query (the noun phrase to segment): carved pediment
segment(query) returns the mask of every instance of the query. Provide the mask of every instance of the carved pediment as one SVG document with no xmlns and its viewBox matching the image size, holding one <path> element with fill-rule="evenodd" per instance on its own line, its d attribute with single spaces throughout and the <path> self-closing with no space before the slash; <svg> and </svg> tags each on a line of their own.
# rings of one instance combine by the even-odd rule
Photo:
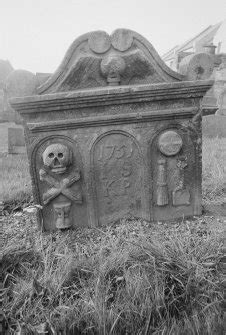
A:
<svg viewBox="0 0 226 335">
<path fill-rule="evenodd" d="M 180 81 L 183 80 L 184 76 L 173 71 L 164 63 L 150 43 L 143 37 L 135 32 L 124 29 L 118 29 L 110 35 L 103 31 L 96 31 L 83 35 L 75 40 L 67 52 L 61 64 L 54 74 L 42 85 L 38 89 L 38 94 L 61 92 L 80 89 L 110 86 L 136 84 L 149 84 Z"/>
</svg>

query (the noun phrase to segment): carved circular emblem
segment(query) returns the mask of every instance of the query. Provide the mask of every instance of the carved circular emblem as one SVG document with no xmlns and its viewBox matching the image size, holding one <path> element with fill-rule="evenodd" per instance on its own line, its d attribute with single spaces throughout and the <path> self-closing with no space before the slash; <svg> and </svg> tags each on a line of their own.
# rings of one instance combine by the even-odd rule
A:
<svg viewBox="0 0 226 335">
<path fill-rule="evenodd" d="M 167 131 L 161 134 L 158 141 L 158 147 L 161 152 L 165 155 L 167 156 L 171 156 L 177 154 L 181 149 L 183 142 L 181 136 L 175 131 L 170 130 L 172 131 Z"/>
<path fill-rule="evenodd" d="M 89 47 L 96 53 L 104 53 L 108 51 L 110 49 L 111 45 L 111 41 L 110 37 L 106 32 L 102 31 L 97 31 L 90 34 L 88 42 L 89 43 Z"/>
<path fill-rule="evenodd" d="M 131 46 L 133 42 L 133 37 L 132 32 L 126 29 L 117 29 L 112 33 L 111 38 L 113 47 L 118 50 L 123 52 L 124 51 L 128 50 Z"/>
</svg>

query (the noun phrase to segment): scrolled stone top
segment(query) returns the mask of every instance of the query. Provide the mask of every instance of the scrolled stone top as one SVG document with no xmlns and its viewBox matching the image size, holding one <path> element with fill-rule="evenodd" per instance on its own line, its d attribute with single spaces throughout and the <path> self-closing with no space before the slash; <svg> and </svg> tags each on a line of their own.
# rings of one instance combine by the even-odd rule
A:
<svg viewBox="0 0 226 335">
<path fill-rule="evenodd" d="M 126 29 L 117 29 L 110 35 L 103 31 L 96 31 L 85 34 L 76 39 L 69 48 L 62 62 L 54 74 L 43 84 L 37 90 L 38 94 L 42 94 L 63 92 L 109 86 L 145 84 L 151 84 L 176 82 L 185 80 L 185 76 L 171 70 L 160 57 L 151 44 L 144 37 L 133 31 Z"/>
</svg>

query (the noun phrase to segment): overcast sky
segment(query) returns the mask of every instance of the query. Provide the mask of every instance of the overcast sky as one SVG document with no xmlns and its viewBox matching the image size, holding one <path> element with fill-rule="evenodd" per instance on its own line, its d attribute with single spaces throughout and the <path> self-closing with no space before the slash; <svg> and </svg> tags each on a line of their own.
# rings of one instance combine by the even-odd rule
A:
<svg viewBox="0 0 226 335">
<path fill-rule="evenodd" d="M 34 72 L 54 72 L 60 63 L 68 48 L 75 38 L 89 31 L 101 29 L 110 33 L 117 28 L 128 28 L 136 31 L 148 39 L 153 45 L 158 53 L 162 54 L 178 44 L 182 43 L 208 26 L 219 22 L 226 18 L 226 0 L 119 0 L 0 0 L 0 59 L 8 59 L 15 69 L 24 69 Z"/>
</svg>

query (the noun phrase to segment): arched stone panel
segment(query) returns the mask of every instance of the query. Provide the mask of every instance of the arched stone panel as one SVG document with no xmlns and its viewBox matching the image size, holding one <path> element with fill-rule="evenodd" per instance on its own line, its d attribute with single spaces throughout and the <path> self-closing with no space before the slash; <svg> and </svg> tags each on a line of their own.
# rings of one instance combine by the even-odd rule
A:
<svg viewBox="0 0 226 335">
<path fill-rule="evenodd" d="M 82 158 L 78 146 L 75 141 L 65 136 L 57 135 L 44 138 L 34 147 L 31 158 L 32 164 L 32 173 L 34 178 L 36 201 L 43 206 L 42 215 L 42 221 L 44 230 L 49 231 L 53 231 L 57 229 L 74 228 L 81 226 L 87 226 L 87 214 L 86 195 L 84 183 Z M 56 159 L 56 166 L 52 164 Z"/>
<path fill-rule="evenodd" d="M 138 145 L 135 139 L 130 134 L 120 131 L 111 131 L 100 136 L 93 145 L 91 158 L 92 160 L 91 164 L 93 173 L 93 188 L 95 200 L 96 217 L 99 224 L 104 225 L 128 215 L 143 217 L 145 212 L 144 185 L 144 166 L 142 156 Z"/>
<path fill-rule="evenodd" d="M 152 215 L 154 220 L 169 220 L 178 217 L 188 216 L 192 212 L 196 210 L 196 196 L 198 191 L 200 193 L 197 170 L 197 157 L 195 147 L 190 136 L 190 132 L 185 128 L 178 124 L 172 124 L 167 127 L 163 127 L 157 131 L 151 141 L 149 148 L 150 176 L 152 183 L 152 198 L 151 202 L 152 210 Z"/>
</svg>

